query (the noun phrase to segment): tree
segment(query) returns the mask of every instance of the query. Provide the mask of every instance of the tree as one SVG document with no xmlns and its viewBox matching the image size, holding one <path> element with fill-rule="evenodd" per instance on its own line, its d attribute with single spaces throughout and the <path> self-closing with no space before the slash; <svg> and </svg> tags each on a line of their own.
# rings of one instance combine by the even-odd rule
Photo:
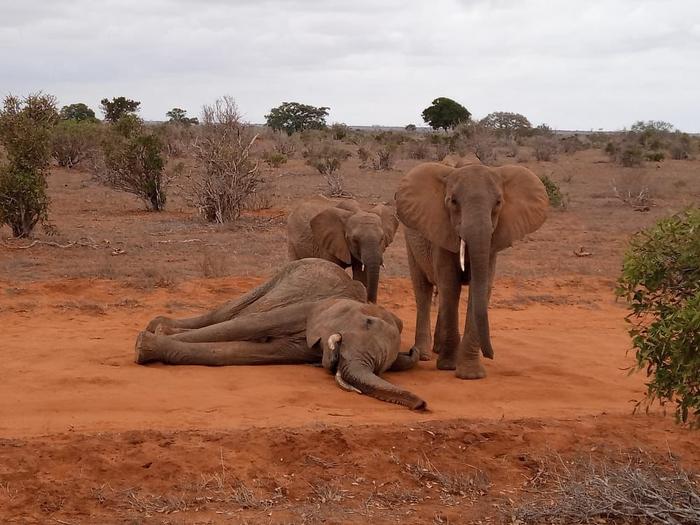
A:
<svg viewBox="0 0 700 525">
<path fill-rule="evenodd" d="M 624 258 L 622 272 L 616 291 L 617 295 L 626 299 L 631 310 L 627 319 L 631 326 L 629 331 L 636 354 L 637 368 L 644 371 L 651 378 L 647 385 L 647 399 L 649 403 L 658 400 L 661 404 L 672 402 L 676 404 L 676 417 L 683 422 L 692 421 L 696 427 L 700 425 L 700 314 L 700 208 L 690 208 L 681 214 L 661 220 L 654 226 L 635 235 Z"/>
<path fill-rule="evenodd" d="M 531 124 L 527 118 L 521 114 L 509 112 L 492 112 L 480 121 L 482 125 L 491 130 L 500 138 L 512 139 L 516 137 L 524 135 L 530 132 L 532 128 Z"/>
<path fill-rule="evenodd" d="M 134 114 L 139 111 L 140 102 L 125 98 L 124 96 L 112 98 L 111 102 L 108 98 L 102 99 L 100 107 L 105 116 L 105 120 L 114 123 L 120 120 L 124 116 L 130 114 Z"/>
<path fill-rule="evenodd" d="M 187 117 L 187 113 L 186 110 L 176 107 L 167 112 L 166 115 L 169 119 L 169 122 L 173 123 L 182 124 L 186 126 L 192 124 L 196 125 L 200 121 L 195 117 Z"/>
<path fill-rule="evenodd" d="M 267 125 L 274 130 L 284 130 L 288 135 L 310 129 L 325 129 L 326 125 L 326 119 L 330 108 L 326 107 L 316 107 L 295 102 L 283 102 L 280 106 L 271 109 L 269 114 L 265 116 Z"/>
<path fill-rule="evenodd" d="M 69 105 L 63 106 L 60 112 L 60 120 L 72 120 L 80 122 L 84 121 L 95 122 L 98 120 L 95 115 L 95 112 L 82 102 Z"/>
<path fill-rule="evenodd" d="M 459 123 L 468 121 L 472 115 L 465 107 L 451 99 L 444 97 L 440 97 L 433 100 L 431 105 L 423 110 L 422 115 L 424 121 L 434 129 L 442 129 L 446 130 L 455 128 Z"/>
<path fill-rule="evenodd" d="M 38 222 L 46 223 L 48 219 L 48 209 L 49 201 L 46 191 L 46 181 L 51 153 L 51 131 L 58 119 L 56 108 L 56 101 L 53 96 L 36 93 L 23 99 L 13 96 L 7 96 L 0 111 L 0 142 L 6 150 L 8 162 L 0 167 L 0 225 L 5 224 L 10 226 L 15 237 L 24 237 L 29 236 Z"/>
<path fill-rule="evenodd" d="M 405 130 L 409 132 L 415 132 L 417 128 L 416 125 L 412 124 L 409 124 L 405 126 Z"/>
</svg>

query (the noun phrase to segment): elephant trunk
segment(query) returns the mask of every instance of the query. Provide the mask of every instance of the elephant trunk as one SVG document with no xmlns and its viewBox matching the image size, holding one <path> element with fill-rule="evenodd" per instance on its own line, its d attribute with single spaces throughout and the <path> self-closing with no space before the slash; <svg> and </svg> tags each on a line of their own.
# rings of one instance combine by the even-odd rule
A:
<svg viewBox="0 0 700 525">
<path fill-rule="evenodd" d="M 377 297 L 380 269 L 382 262 L 382 254 L 377 241 L 362 249 L 362 261 L 365 267 L 367 279 L 367 284 L 366 282 L 368 302 L 373 303 L 377 303 Z"/>
<path fill-rule="evenodd" d="M 467 315 L 473 316 L 473 328 L 475 327 L 482 353 L 486 358 L 493 359 L 494 355 L 493 349 L 491 344 L 488 311 L 490 279 L 491 231 L 490 227 L 479 226 L 467 229 L 462 238 L 462 243 L 466 242 L 468 252 L 470 269 L 469 298 L 469 311 Z M 462 259 L 464 250 L 462 248 L 460 256 Z M 471 318 L 469 325 L 472 326 Z"/>
<path fill-rule="evenodd" d="M 382 401 L 389 402 L 408 407 L 413 410 L 423 410 L 427 408 L 426 402 L 411 392 L 401 389 L 379 377 L 367 366 L 355 361 L 342 363 L 338 373 L 337 379 L 340 386 L 347 389 L 348 386 L 364 394 Z"/>
</svg>

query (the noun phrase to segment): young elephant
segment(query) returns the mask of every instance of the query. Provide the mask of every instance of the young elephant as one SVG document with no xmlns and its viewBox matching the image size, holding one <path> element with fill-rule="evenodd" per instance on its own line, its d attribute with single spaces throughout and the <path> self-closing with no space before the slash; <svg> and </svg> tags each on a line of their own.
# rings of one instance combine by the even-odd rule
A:
<svg viewBox="0 0 700 525">
<path fill-rule="evenodd" d="M 431 340 L 430 327 L 430 310 L 433 288 L 437 284 L 439 304 L 433 351 L 439 354 L 437 368 L 455 370 L 458 377 L 464 379 L 478 379 L 487 375 L 479 357 L 479 347 L 486 358 L 493 358 L 489 329 L 488 308 L 498 252 L 537 229 L 544 223 L 548 206 L 548 197 L 542 182 L 527 168 L 516 166 L 493 168 L 478 164 L 470 164 L 457 168 L 436 163 L 426 163 L 415 167 L 403 178 L 396 194 L 398 217 L 404 225 L 409 266 L 417 304 L 416 343 L 423 359 L 427 358 Z M 458 328 L 459 298 L 463 284 L 470 285 L 464 335 L 460 341 Z"/>
<path fill-rule="evenodd" d="M 207 314 L 196 318 L 177 320 L 159 317 L 150 322 L 146 330 L 140 333 L 136 341 L 135 360 L 138 364 L 158 361 L 170 364 L 203 365 L 214 366 L 311 363 L 320 364 L 335 376 L 337 382 L 342 388 L 418 410 L 426 408 L 426 402 L 410 392 L 401 389 L 382 379 L 378 375 L 387 370 L 405 370 L 413 367 L 418 360 L 418 350 L 400 353 L 401 321 L 393 314 L 376 305 L 365 303 L 365 287 L 353 280 L 338 266 L 321 259 L 304 259 L 289 263 L 267 283 Z"/>
<path fill-rule="evenodd" d="M 369 302 L 376 303 L 380 267 L 383 262 L 383 253 L 393 240 L 398 224 L 393 207 L 380 204 L 365 212 L 355 200 L 347 200 L 338 204 L 326 198 L 319 196 L 301 203 L 289 214 L 287 226 L 288 249 L 290 260 L 294 260 L 307 257 L 320 257 L 336 264 L 343 268 L 352 267 L 354 279 L 363 283 L 367 289 Z"/>
</svg>

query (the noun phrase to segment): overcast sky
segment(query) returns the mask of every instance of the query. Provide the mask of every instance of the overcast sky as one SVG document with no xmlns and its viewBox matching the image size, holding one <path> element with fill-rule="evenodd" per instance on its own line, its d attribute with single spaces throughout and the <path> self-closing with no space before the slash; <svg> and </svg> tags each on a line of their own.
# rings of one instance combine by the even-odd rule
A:
<svg viewBox="0 0 700 525">
<path fill-rule="evenodd" d="M 56 95 L 61 105 L 83 101 L 97 111 L 100 98 L 124 95 L 142 102 L 141 117 L 150 120 L 164 120 L 166 111 L 177 105 L 198 116 L 202 105 L 226 94 L 233 96 L 248 120 L 261 123 L 269 109 L 287 100 L 331 107 L 330 120 L 356 125 L 422 125 L 421 110 L 439 95 L 456 99 L 478 117 L 500 110 L 524 113 L 535 125 L 544 122 L 558 129 L 619 129 L 641 119 L 666 120 L 687 131 L 700 132 L 700 0 L 284 0 L 0 0 L 0 94 L 24 94 L 39 90 Z"/>
</svg>

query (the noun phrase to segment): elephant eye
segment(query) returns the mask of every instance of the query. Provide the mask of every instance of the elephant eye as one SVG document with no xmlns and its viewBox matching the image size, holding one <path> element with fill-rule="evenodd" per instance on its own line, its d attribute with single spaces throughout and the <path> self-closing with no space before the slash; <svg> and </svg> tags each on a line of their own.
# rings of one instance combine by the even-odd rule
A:
<svg viewBox="0 0 700 525">
<path fill-rule="evenodd" d="M 373 321 L 372 319 L 368 317 L 366 320 L 365 325 L 366 323 L 366 328 L 369 329 L 373 323 Z"/>
<path fill-rule="evenodd" d="M 457 205 L 457 200 L 453 197 L 450 198 L 450 203 L 453 205 Z"/>
</svg>

